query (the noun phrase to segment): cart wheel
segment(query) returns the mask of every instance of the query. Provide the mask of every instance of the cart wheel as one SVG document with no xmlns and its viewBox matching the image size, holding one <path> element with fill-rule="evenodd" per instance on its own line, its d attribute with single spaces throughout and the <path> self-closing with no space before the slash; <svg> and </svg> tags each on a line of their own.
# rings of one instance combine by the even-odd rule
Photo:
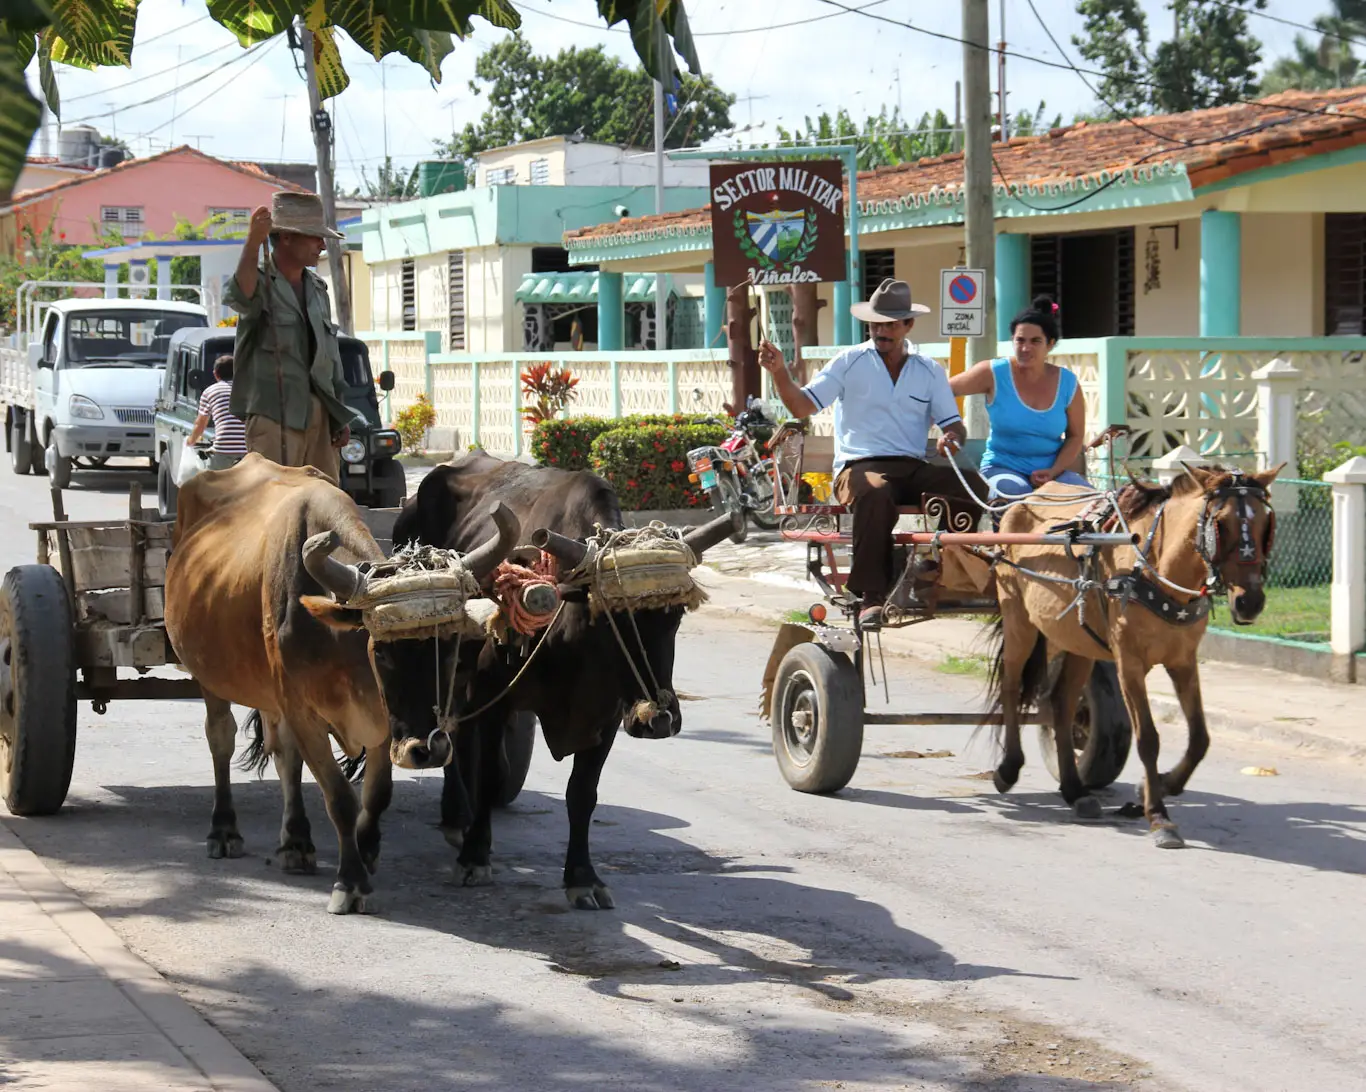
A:
<svg viewBox="0 0 1366 1092">
<path fill-rule="evenodd" d="M 502 753 L 501 757 L 502 777 L 501 791 L 494 803 L 496 807 L 505 807 L 511 804 L 521 792 L 529 769 L 535 741 L 539 728 L 539 721 L 535 714 L 528 711 L 518 711 L 510 714 L 502 738 Z"/>
<path fill-rule="evenodd" d="M 1132 726 L 1122 697 L 1115 664 L 1098 660 L 1084 689 L 1072 726 L 1073 745 L 1077 755 L 1078 771 L 1084 785 L 1091 790 L 1105 788 L 1118 778 L 1127 762 L 1132 740 Z M 1052 725 L 1042 724 L 1037 731 L 1044 764 L 1055 780 L 1060 779 Z"/>
<path fill-rule="evenodd" d="M 790 649 L 779 664 L 774 682 L 771 714 L 774 753 L 784 779 L 797 791 L 813 793 L 835 792 L 847 785 L 856 770 L 861 755 L 863 736 L 863 710 L 861 680 L 847 655 L 805 642 Z"/>
<path fill-rule="evenodd" d="M 48 565 L 28 565 L 11 568 L 0 586 L 0 772 L 6 804 L 17 816 L 49 815 L 59 810 L 67 794 L 73 770 L 76 730 L 75 672 L 72 616 L 66 589 L 58 572 Z"/>
</svg>

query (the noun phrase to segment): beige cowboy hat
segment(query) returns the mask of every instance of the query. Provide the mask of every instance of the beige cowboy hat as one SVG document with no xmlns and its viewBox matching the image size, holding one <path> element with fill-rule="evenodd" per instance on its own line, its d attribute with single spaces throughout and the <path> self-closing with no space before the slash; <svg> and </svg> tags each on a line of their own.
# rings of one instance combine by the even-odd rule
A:
<svg viewBox="0 0 1366 1092">
<path fill-rule="evenodd" d="M 930 312 L 930 308 L 924 305 L 913 303 L 910 288 L 906 282 L 889 278 L 883 280 L 868 302 L 853 304 L 850 309 L 854 318 L 866 323 L 905 321 Z"/>
<path fill-rule="evenodd" d="M 272 232 L 299 234 L 324 239 L 343 239 L 343 234 L 330 228 L 326 224 L 323 205 L 320 196 L 310 193 L 283 191 L 273 193 L 271 208 Z"/>
</svg>

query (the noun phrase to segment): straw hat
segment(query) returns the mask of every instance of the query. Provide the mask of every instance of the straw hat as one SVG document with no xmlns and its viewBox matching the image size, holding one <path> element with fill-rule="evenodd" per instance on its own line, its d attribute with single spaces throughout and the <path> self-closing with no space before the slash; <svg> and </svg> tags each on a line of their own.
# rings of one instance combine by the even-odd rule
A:
<svg viewBox="0 0 1366 1092">
<path fill-rule="evenodd" d="M 324 239 L 343 239 L 343 234 L 327 227 L 321 198 L 317 194 L 289 191 L 273 193 L 271 207 L 272 231 L 304 235 Z"/>
<path fill-rule="evenodd" d="M 930 312 L 930 307 L 913 303 L 909 285 L 905 282 L 888 278 L 884 280 L 873 293 L 869 302 L 851 305 L 850 311 L 854 318 L 867 323 L 905 321 Z"/>
</svg>

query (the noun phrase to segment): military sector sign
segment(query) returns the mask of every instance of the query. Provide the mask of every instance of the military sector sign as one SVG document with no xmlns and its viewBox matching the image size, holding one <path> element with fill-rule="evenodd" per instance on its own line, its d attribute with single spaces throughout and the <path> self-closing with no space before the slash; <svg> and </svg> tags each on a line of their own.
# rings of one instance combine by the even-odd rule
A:
<svg viewBox="0 0 1366 1092">
<path fill-rule="evenodd" d="M 984 271 L 976 269 L 950 268 L 941 271 L 940 332 L 943 337 L 975 337 L 985 335 Z"/>
<path fill-rule="evenodd" d="M 729 287 L 751 280 L 758 286 L 846 280 L 843 166 L 837 161 L 713 165 L 710 169 L 713 251 L 716 284 Z"/>
</svg>

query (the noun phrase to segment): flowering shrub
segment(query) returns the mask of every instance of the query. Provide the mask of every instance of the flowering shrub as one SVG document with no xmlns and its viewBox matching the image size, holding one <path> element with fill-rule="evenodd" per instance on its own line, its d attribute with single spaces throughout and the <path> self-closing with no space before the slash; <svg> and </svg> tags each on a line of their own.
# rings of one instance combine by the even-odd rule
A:
<svg viewBox="0 0 1366 1092">
<path fill-rule="evenodd" d="M 591 448 L 595 439 L 607 431 L 624 427 L 671 426 L 702 423 L 700 418 L 682 414 L 672 415 L 634 415 L 621 418 L 581 417 L 539 422 L 533 430 L 530 452 L 540 464 L 571 470 L 592 469 Z"/>
<path fill-rule="evenodd" d="M 404 448 L 409 452 L 415 454 L 419 451 L 427 431 L 435 425 L 437 420 L 436 410 L 424 393 L 419 393 L 415 402 L 399 411 L 394 420 L 394 427 L 399 432 Z"/>
<path fill-rule="evenodd" d="M 666 418 L 666 423 L 634 423 L 604 431 L 591 443 L 592 469 L 614 485 L 622 510 L 650 510 L 706 507 L 711 501 L 697 485 L 689 481 L 686 454 L 691 448 L 720 444 L 730 432 L 725 425 L 688 423 L 686 417 L 680 424 Z"/>
<path fill-rule="evenodd" d="M 522 416 L 528 422 L 535 424 L 553 419 L 566 408 L 574 397 L 579 380 L 568 368 L 556 370 L 550 362 L 543 362 L 532 366 L 520 375 L 523 396 L 535 399 L 535 404 L 524 409 Z"/>
</svg>

